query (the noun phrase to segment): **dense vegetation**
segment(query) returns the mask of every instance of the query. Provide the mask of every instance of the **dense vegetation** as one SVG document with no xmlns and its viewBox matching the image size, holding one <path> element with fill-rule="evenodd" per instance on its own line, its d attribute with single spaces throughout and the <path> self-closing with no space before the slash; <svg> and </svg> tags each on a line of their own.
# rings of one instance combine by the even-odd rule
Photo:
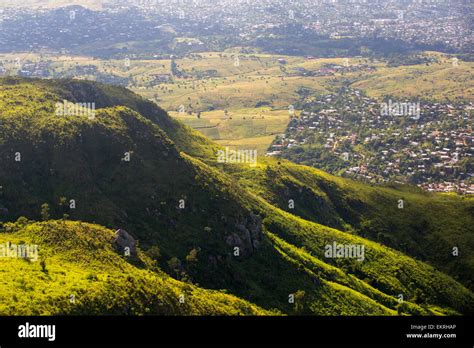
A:
<svg viewBox="0 0 474 348">
<path fill-rule="evenodd" d="M 249 315 L 278 314 L 278 312 L 266 311 L 254 305 L 222 292 L 201 289 L 191 284 L 177 281 L 157 269 L 153 260 L 140 251 L 137 258 L 131 262 L 115 251 L 112 245 L 115 233 L 103 227 L 80 222 L 73 222 L 60 220 L 41 223 L 29 223 L 25 221 L 6 225 L 7 233 L 0 234 L 0 243 L 37 244 L 41 246 L 39 262 L 20 260 L 1 261 L 0 271 L 3 275 L 0 296 L 0 311 L 2 315 L 95 315 L 99 314 L 136 315 L 158 314 L 163 315 Z"/>
<path fill-rule="evenodd" d="M 218 146 L 172 119 L 160 108 L 123 88 L 82 81 L 60 80 L 49 81 L 8 78 L 0 81 L 0 216 L 3 222 L 0 243 L 39 244 L 39 262 L 14 259 L 1 259 L 0 314 L 109 314 L 311 314 L 328 315 L 465 314 L 474 312 L 474 296 L 469 278 L 472 273 L 472 202 L 454 197 L 426 196 L 404 187 L 381 189 L 334 177 L 310 168 L 269 160 L 259 161 L 258 167 L 217 163 L 215 156 Z M 325 245 L 335 243 L 364 245 L 365 262 L 347 258 L 328 259 L 324 254 Z M 74 103 L 96 103 L 95 116 L 56 116 L 54 104 L 64 100 Z M 140 243 L 136 255 L 128 257 L 112 246 L 114 237 L 112 230 L 126 229 Z M 399 196 L 417 209 L 396 212 Z M 458 257 L 449 256 L 451 247 L 458 246 L 461 251 Z M 287 209 L 290 198 L 296 202 L 294 209 Z M 179 300 L 184 292 L 184 306 Z M 71 307 L 70 295 L 76 299 Z"/>
</svg>

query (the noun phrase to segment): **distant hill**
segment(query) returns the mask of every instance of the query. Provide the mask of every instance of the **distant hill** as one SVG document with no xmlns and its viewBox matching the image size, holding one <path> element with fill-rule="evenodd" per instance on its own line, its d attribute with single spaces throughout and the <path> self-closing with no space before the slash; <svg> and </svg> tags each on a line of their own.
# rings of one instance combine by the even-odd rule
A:
<svg viewBox="0 0 474 348">
<path fill-rule="evenodd" d="M 27 0 L 19 2 L 14 0 L 0 0 L 0 5 L 3 7 L 17 7 L 40 8 L 38 7 L 47 8 L 54 8 L 70 6 L 79 6 L 86 7 L 92 9 L 101 9 L 108 1 L 98 0 Z"/>
<path fill-rule="evenodd" d="M 402 188 L 378 189 L 337 178 L 310 168 L 262 159 L 255 168 L 244 165 L 222 164 L 216 162 L 217 145 L 171 118 L 156 105 L 122 88 L 84 81 L 6 78 L 0 80 L 0 215 L 3 222 L 0 243 L 37 244 L 40 248 L 38 262 L 12 259 L 2 260 L 0 268 L 8 281 L 0 283 L 0 314 L 109 314 L 223 314 L 422 315 L 465 314 L 474 312 L 474 297 L 468 277 L 472 264 L 472 232 L 468 212 L 472 210 L 472 202 L 438 196 L 428 196 Z M 334 244 L 364 246 L 364 259 L 328 258 L 325 249 Z M 114 247 L 113 230 L 124 229 L 138 242 L 137 255 L 126 256 L 121 248 Z M 82 116 L 59 116 L 56 112 L 65 100 L 69 103 L 96 103 L 93 117 L 84 110 Z M 394 212 L 399 195 L 422 211 Z M 71 307 L 57 303 L 55 299 L 67 299 L 70 293 L 78 293 L 77 304 Z M 453 241 L 461 246 L 459 258 L 447 258 Z M 194 294 L 184 306 L 180 306 L 180 292 Z M 291 198 L 295 201 L 295 209 L 286 209 Z M 445 241 L 435 243 L 442 235 Z"/>
</svg>

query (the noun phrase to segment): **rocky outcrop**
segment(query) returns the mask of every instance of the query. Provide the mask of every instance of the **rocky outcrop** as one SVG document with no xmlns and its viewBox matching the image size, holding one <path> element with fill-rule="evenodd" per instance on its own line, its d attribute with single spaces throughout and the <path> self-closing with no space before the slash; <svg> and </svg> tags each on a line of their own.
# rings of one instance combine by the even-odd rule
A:
<svg viewBox="0 0 474 348">
<path fill-rule="evenodd" d="M 238 246 L 240 256 L 245 258 L 251 255 L 259 246 L 262 240 L 263 233 L 262 232 L 262 220 L 260 216 L 250 213 L 248 216 L 244 217 L 235 223 L 234 232 L 230 233 L 226 238 L 226 243 L 234 248 Z"/>
<path fill-rule="evenodd" d="M 126 231 L 122 229 L 118 229 L 115 233 L 115 238 L 113 242 L 114 247 L 116 248 L 118 252 L 126 256 L 127 256 L 127 251 L 131 252 L 129 256 L 135 256 L 136 254 L 136 247 L 137 243 L 135 239 Z"/>
</svg>

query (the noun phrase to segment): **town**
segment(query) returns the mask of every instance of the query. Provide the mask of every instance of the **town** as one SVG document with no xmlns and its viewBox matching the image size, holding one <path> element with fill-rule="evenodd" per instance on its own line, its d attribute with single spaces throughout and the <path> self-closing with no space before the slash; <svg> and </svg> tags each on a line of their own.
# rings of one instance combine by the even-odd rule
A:
<svg viewBox="0 0 474 348">
<path fill-rule="evenodd" d="M 429 192 L 456 192 L 462 194 L 474 194 L 474 179 L 472 174 L 474 165 L 473 102 L 467 102 L 446 104 L 437 102 L 417 101 L 421 107 L 420 115 L 385 114 L 383 108 L 386 103 L 364 96 L 363 92 L 344 87 L 339 93 L 319 96 L 305 94 L 300 105 L 303 111 L 299 117 L 293 117 L 285 134 L 278 136 L 268 151 L 266 156 L 280 156 L 302 164 L 311 165 L 333 173 L 373 183 L 412 183 Z"/>
<path fill-rule="evenodd" d="M 434 50 L 449 53 L 472 53 L 474 34 L 469 28 L 469 15 L 473 11 L 470 0 L 449 1 L 445 0 L 396 2 L 377 0 L 303 0 L 291 2 L 276 0 L 221 0 L 217 7 L 214 0 L 119 0 L 112 2 L 98 2 L 97 8 L 87 8 L 80 6 L 29 9 L 22 7 L 5 7 L 0 13 L 0 43 L 0 52 L 19 51 L 40 51 L 78 53 L 105 58 L 124 58 L 132 52 L 139 58 L 168 58 L 172 55 L 180 57 L 189 53 L 216 50 L 222 51 L 230 47 L 256 47 L 275 54 L 324 56 L 329 57 L 340 56 L 400 54 L 413 49 Z M 247 20 L 244 26 L 241 21 L 244 16 Z"/>
</svg>

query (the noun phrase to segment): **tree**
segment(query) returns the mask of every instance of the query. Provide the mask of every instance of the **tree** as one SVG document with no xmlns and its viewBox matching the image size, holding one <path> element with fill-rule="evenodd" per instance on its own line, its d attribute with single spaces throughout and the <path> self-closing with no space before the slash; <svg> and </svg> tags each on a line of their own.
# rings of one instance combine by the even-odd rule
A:
<svg viewBox="0 0 474 348">
<path fill-rule="evenodd" d="M 193 248 L 186 257 L 186 261 L 191 263 L 192 262 L 196 262 L 198 261 L 197 257 L 198 251 L 196 248 Z"/>
<path fill-rule="evenodd" d="M 46 260 L 44 259 L 43 258 L 40 262 L 40 267 L 41 265 L 42 272 L 47 273 L 48 273 L 48 271 L 46 265 Z"/>
<path fill-rule="evenodd" d="M 50 216 L 50 212 L 49 205 L 46 203 L 45 203 L 41 205 L 41 216 L 43 221 L 45 221 L 49 220 Z"/>
<path fill-rule="evenodd" d="M 177 257 L 173 257 L 168 261 L 168 265 L 170 269 L 178 273 L 181 267 L 181 262 Z"/>
<path fill-rule="evenodd" d="M 413 296 L 413 302 L 418 303 L 416 304 L 421 304 L 425 302 L 425 296 L 422 290 L 418 288 L 416 289 L 415 290 Z"/>
<path fill-rule="evenodd" d="M 295 312 L 299 314 L 302 313 L 303 309 L 304 309 L 305 291 L 299 290 L 295 293 L 294 297 L 295 301 Z"/>
<path fill-rule="evenodd" d="M 59 206 L 64 207 L 62 206 L 67 206 L 67 198 L 63 196 L 61 198 L 60 196 L 59 202 Z"/>
<path fill-rule="evenodd" d="M 29 221 L 28 220 L 26 217 L 22 216 L 17 219 L 16 224 L 21 227 L 23 227 L 27 225 Z"/>
<path fill-rule="evenodd" d="M 158 246 L 152 246 L 151 248 L 146 251 L 147 256 L 148 256 L 154 260 L 157 260 L 161 258 L 161 252 Z"/>
</svg>

